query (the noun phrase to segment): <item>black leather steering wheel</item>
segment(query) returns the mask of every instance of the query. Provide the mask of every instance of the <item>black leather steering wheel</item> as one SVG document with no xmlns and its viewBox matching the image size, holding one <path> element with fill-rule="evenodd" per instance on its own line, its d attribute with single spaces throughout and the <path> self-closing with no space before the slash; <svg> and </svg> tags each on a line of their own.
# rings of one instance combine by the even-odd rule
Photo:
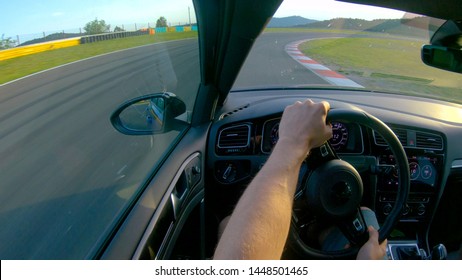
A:
<svg viewBox="0 0 462 280">
<path fill-rule="evenodd" d="M 348 240 L 350 244 L 349 248 L 336 251 L 322 251 L 306 244 L 300 236 L 300 229 L 295 213 L 292 218 L 288 241 L 288 245 L 302 257 L 320 259 L 350 259 L 355 257 L 359 249 L 368 239 L 367 227 L 362 216 L 360 208 L 363 192 L 363 184 L 360 176 L 353 166 L 339 158 L 328 142 L 311 152 L 306 161 L 309 170 L 301 183 L 302 188 L 298 193 L 298 199 L 304 200 L 308 210 L 319 219 L 328 220 L 338 227 Z M 388 237 L 401 216 L 401 210 L 407 199 L 410 188 L 410 175 L 407 157 L 399 140 L 388 126 L 378 119 L 363 111 L 350 109 L 331 109 L 326 118 L 329 123 L 335 121 L 360 124 L 378 132 L 388 144 L 395 157 L 398 170 L 398 192 L 393 208 L 379 230 L 379 243 Z"/>
</svg>

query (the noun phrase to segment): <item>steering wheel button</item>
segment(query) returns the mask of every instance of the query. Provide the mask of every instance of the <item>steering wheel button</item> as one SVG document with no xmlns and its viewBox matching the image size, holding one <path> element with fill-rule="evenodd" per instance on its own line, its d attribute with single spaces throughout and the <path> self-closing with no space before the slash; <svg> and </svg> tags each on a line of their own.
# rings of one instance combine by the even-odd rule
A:
<svg viewBox="0 0 462 280">
<path fill-rule="evenodd" d="M 355 219 L 353 222 L 353 224 L 355 228 L 358 232 L 362 231 L 363 227 L 360 221 L 358 220 L 360 219 Z"/>
<path fill-rule="evenodd" d="M 322 145 L 320 148 L 320 150 L 322 157 L 326 157 L 329 153 L 325 145 Z"/>
</svg>

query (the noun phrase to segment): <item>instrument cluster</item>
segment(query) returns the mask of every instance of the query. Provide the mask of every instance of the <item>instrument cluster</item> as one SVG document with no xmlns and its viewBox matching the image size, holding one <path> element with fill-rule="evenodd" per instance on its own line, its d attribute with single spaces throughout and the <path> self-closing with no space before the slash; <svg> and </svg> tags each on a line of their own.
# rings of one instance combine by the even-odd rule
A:
<svg viewBox="0 0 462 280">
<path fill-rule="evenodd" d="M 360 154 L 364 152 L 364 147 L 361 127 L 357 124 L 338 122 L 332 122 L 333 137 L 329 141 L 332 147 L 337 153 L 356 154 Z M 261 149 L 263 153 L 271 153 L 279 138 L 279 128 L 280 118 L 269 120 L 264 123 L 263 128 Z"/>
</svg>

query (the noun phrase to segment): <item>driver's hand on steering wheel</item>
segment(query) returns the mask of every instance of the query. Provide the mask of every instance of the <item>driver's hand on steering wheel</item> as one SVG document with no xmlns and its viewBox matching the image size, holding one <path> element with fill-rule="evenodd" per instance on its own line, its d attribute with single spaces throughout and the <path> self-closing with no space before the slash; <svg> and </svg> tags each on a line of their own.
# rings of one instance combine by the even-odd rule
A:
<svg viewBox="0 0 462 280">
<path fill-rule="evenodd" d="M 286 107 L 282 117 L 279 129 L 279 145 L 287 144 L 286 145 L 291 148 L 286 150 L 295 153 L 293 154 L 302 160 L 306 158 L 311 149 L 321 146 L 325 142 L 332 137 L 332 128 L 330 124 L 326 124 L 326 117 L 331 105 L 324 101 L 316 103 L 309 99 L 303 102 L 299 101 L 292 105 Z"/>
<path fill-rule="evenodd" d="M 369 238 L 367 242 L 361 247 L 358 253 L 357 258 L 359 260 L 376 260 L 385 259 L 386 253 L 387 244 L 387 240 L 384 240 L 380 245 L 378 242 L 379 234 L 377 230 L 372 226 L 368 227 Z"/>
</svg>

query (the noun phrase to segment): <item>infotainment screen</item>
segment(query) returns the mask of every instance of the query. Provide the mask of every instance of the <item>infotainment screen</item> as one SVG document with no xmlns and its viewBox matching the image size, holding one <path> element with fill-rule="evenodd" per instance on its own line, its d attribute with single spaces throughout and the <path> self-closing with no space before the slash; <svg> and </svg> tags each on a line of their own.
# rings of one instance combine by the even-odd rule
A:
<svg viewBox="0 0 462 280">
<path fill-rule="evenodd" d="M 411 188 L 413 189 L 417 187 L 435 187 L 437 181 L 438 171 L 438 158 L 429 156 L 408 156 L 411 184 Z M 382 186 L 387 187 L 387 186 L 393 189 L 398 186 L 398 172 L 396 168 L 391 168 L 389 172 L 381 176 Z M 393 167 L 396 163 L 393 155 L 383 155 L 379 157 L 379 165 Z"/>
</svg>

